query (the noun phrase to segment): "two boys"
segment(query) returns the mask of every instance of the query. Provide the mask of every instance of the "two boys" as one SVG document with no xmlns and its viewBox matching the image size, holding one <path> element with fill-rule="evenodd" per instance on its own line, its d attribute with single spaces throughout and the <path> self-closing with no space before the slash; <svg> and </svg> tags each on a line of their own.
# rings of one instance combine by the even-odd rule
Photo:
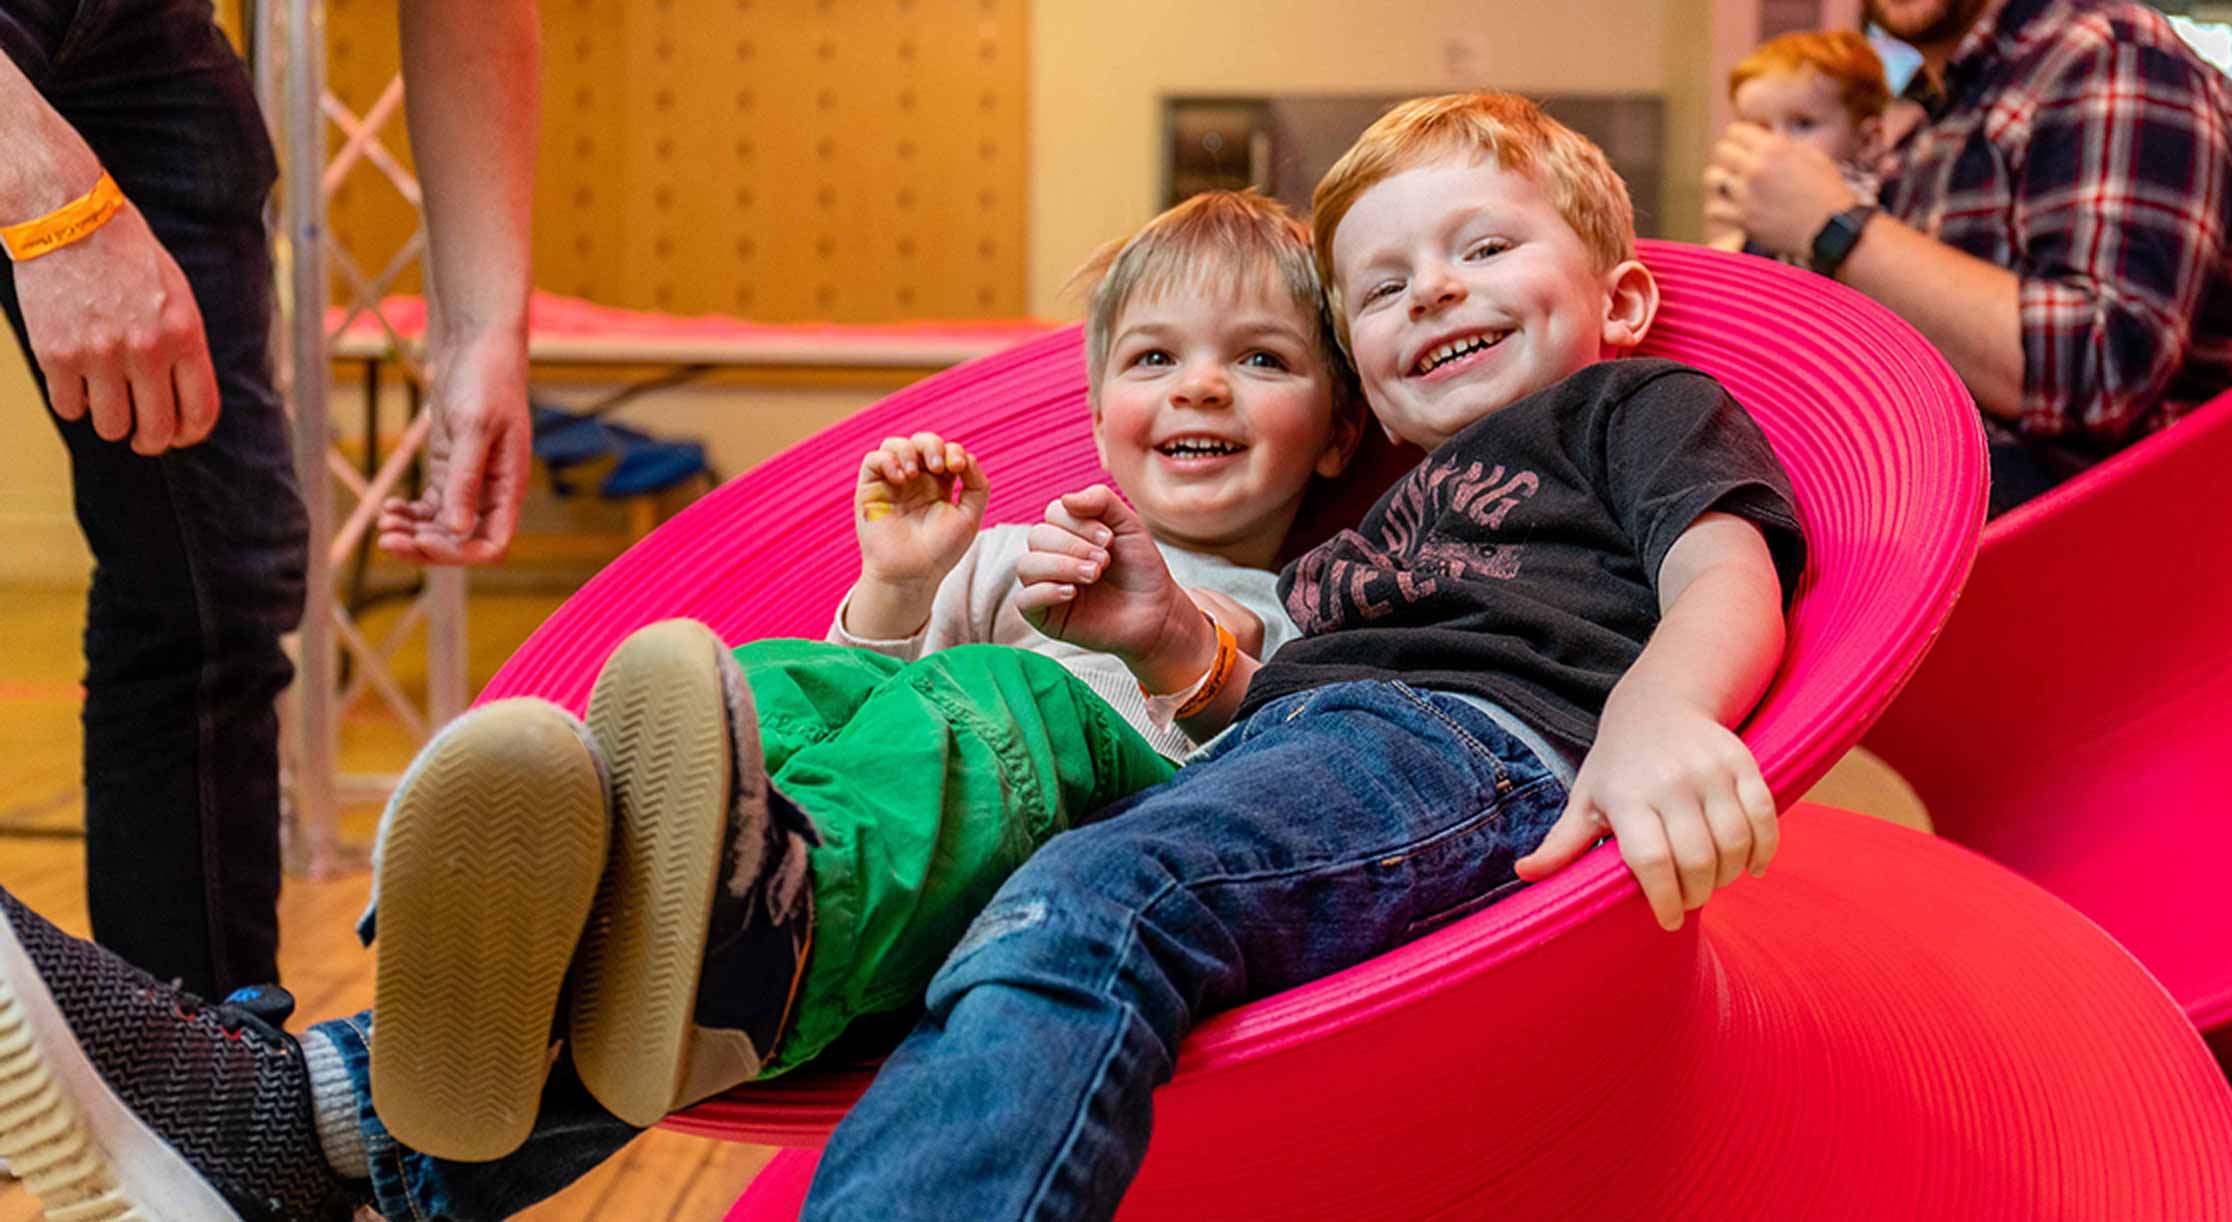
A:
<svg viewBox="0 0 2232 1222">
<path fill-rule="evenodd" d="M 1106 1217 L 1144 1154 L 1153 1087 L 1168 1076 L 1182 1035 L 1203 1014 L 1340 969 L 1473 910 L 1505 887 L 1559 868 L 1610 829 L 1663 925 L 1773 854 L 1774 812 L 1751 758 L 1728 728 L 1757 700 L 1781 652 L 1781 607 L 1804 561 L 1786 482 L 1753 425 L 1706 376 L 1663 361 L 1601 361 L 1643 339 L 1658 299 L 1649 271 L 1635 260 L 1626 193 L 1597 150 L 1520 99 L 1473 94 L 1406 104 L 1373 126 L 1319 187 L 1317 262 L 1373 410 L 1389 433 L 1431 452 L 1360 524 L 1292 566 L 1280 580 L 1286 607 L 1308 635 L 1259 669 L 1153 561 L 1151 524 L 1102 488 L 1064 497 L 1031 533 L 1017 598 L 1048 635 L 1114 654 L 1197 733 L 1232 727 L 1176 777 L 1051 840 L 1014 873 L 929 985 L 926 1015 L 830 1144 L 807 1217 Z M 17 938 L 37 920 L 8 903 Z"/>
</svg>

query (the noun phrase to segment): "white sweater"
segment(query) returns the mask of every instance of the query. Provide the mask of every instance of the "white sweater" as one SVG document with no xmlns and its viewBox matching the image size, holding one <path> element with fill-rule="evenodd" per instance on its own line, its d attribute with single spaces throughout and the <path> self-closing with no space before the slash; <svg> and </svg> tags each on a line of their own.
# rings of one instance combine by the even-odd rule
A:
<svg viewBox="0 0 2232 1222">
<path fill-rule="evenodd" d="M 869 649 L 891 657 L 910 661 L 940 649 L 971 643 L 1007 644 L 1052 658 L 1085 682 L 1161 753 L 1176 760 L 1192 750 L 1196 744 L 1179 728 L 1160 729 L 1150 722 L 1139 683 L 1116 657 L 1044 636 L 1027 621 L 1015 601 L 1019 588 L 1015 567 L 1027 548 L 1027 526 L 1007 523 L 983 530 L 937 590 L 929 619 L 921 632 L 901 640 L 867 640 L 844 631 L 844 606 L 839 607 L 827 637 L 830 642 Z M 1234 599 L 1259 617 L 1263 625 L 1263 659 L 1300 633 L 1277 599 L 1277 574 L 1157 543 L 1173 577 L 1181 586 L 1214 589 Z"/>
</svg>

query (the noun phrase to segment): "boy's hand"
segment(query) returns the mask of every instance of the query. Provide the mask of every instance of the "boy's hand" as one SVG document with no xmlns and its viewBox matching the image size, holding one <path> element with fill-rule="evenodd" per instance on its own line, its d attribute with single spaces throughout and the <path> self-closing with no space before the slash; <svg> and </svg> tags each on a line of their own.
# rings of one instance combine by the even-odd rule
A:
<svg viewBox="0 0 2232 1222">
<path fill-rule="evenodd" d="M 1261 617 L 1222 591 L 1200 587 L 1187 587 L 1183 591 L 1199 609 L 1213 618 L 1234 636 L 1236 644 L 1241 651 L 1251 657 L 1260 659 L 1263 653 L 1264 627 Z"/>
<path fill-rule="evenodd" d="M 1199 609 L 1172 578 L 1144 523 L 1121 497 L 1105 485 L 1096 485 L 1050 502 L 1043 522 L 1030 529 L 1028 552 L 1018 561 L 1019 604 L 1032 624 L 1048 636 L 1118 656 L 1154 691 L 1176 690 L 1200 675 L 1208 660 L 1194 656 L 1206 632 L 1212 657 L 1216 646 Z M 1185 673 L 1166 689 L 1153 683 L 1164 671 Z"/>
<path fill-rule="evenodd" d="M 965 448 L 926 431 L 907 438 L 892 436 L 862 458 L 855 498 L 856 532 L 861 550 L 863 579 L 896 587 L 927 587 L 934 589 L 967 550 L 981 526 L 988 495 L 988 483 L 979 465 Z"/>
<path fill-rule="evenodd" d="M 1608 699 L 1595 744 L 1583 761 L 1565 811 L 1536 850 L 1515 864 L 1520 878 L 1538 880 L 1570 864 L 1609 830 L 1662 928 L 1680 929 L 1685 911 L 1700 907 L 1711 894 L 1747 870 L 1759 876 L 1775 853 L 1779 835 L 1773 798 L 1749 750 L 1735 734 L 1696 706 L 1622 685 Z"/>
</svg>

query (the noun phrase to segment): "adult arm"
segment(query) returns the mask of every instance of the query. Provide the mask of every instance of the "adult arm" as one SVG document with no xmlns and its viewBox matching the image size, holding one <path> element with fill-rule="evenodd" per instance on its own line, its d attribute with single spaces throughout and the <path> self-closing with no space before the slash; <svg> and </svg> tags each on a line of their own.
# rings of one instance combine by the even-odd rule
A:
<svg viewBox="0 0 2232 1222">
<path fill-rule="evenodd" d="M 2201 296 L 2228 258 L 2227 212 L 2232 212 L 2232 122 L 2223 88 L 2202 65 L 2150 45 L 2103 40 L 2069 60 L 2041 90 L 2024 148 L 2011 219 L 2018 265 L 2004 270 L 1952 249 L 1885 216 L 1870 222 L 1839 275 L 1910 320 L 1943 350 L 1986 410 L 2039 437 L 2080 437 L 2111 446 L 2128 439 L 2186 362 Z M 1781 220 L 1774 244 L 1797 250 L 1843 202 L 1825 186 L 1819 165 L 1733 129 L 1716 152 L 1715 169 L 1730 176 L 1728 208 Z"/>
<path fill-rule="evenodd" d="M 1943 244 L 1885 214 L 1879 212 L 1870 219 L 1836 276 L 1890 308 L 1922 332 L 1945 355 L 1985 412 L 2011 421 L 2021 412 L 2025 363 L 2016 274 Z M 1813 238 L 1834 215 L 1861 202 L 1826 155 L 1748 124 L 1735 124 L 1722 137 L 1707 173 L 1709 223 L 1739 228 L 1753 240 L 1778 253 L 1802 259 L 1809 256 Z"/>
<path fill-rule="evenodd" d="M 380 517 L 381 546 L 417 562 L 478 564 L 500 560 L 508 550 L 529 476 L 531 440 L 526 395 L 531 199 L 539 100 L 539 32 L 534 0 L 494 0 L 466 5 L 444 0 L 404 0 L 400 12 L 407 121 L 424 192 L 430 271 L 430 433 L 427 493 L 417 501 L 389 500 Z"/>
<path fill-rule="evenodd" d="M 90 415 L 96 435 L 112 442 L 129 438 L 134 452 L 147 455 L 196 443 L 208 435 L 219 415 L 219 399 L 198 306 L 184 276 L 128 199 L 109 221 L 84 239 L 15 265 L 13 272 L 33 358 L 42 373 L 52 409 L 66 421 Z M 0 55 L 0 139 L 7 151 L 0 159 L 0 225 L 39 218 L 90 192 L 103 170 L 91 149 L 7 58 Z"/>
</svg>

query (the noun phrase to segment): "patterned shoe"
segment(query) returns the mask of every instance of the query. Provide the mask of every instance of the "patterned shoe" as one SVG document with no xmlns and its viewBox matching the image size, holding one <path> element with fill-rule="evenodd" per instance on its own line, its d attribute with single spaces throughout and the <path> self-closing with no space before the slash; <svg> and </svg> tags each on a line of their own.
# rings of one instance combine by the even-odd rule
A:
<svg viewBox="0 0 2232 1222">
<path fill-rule="evenodd" d="M 668 620 L 638 630 L 618 646 L 598 676 L 586 713 L 589 728 L 611 759 L 617 821 L 613 861 L 577 962 L 570 1033 L 570 1053 L 585 1085 L 603 1106 L 630 1124 L 648 1127 L 675 1109 L 756 1077 L 785 1029 L 805 958 L 813 918 L 806 848 L 817 840 L 809 821 L 767 783 L 752 695 L 731 653 L 709 628 L 693 620 Z"/>
<path fill-rule="evenodd" d="M 152 978 L 97 945 L 66 935 L 0 889 L 0 1153 L 51 1218 L 82 1222 L 346 1219 L 366 1194 L 340 1180 L 327 1166 L 316 1137 L 308 1075 L 298 1043 L 277 1027 L 293 1004 L 279 989 L 263 990 L 254 1009 L 230 1003 L 214 1006 Z"/>
<path fill-rule="evenodd" d="M 453 721 L 423 750 L 398 787 L 381 826 L 376 874 L 378 955 L 370 1068 L 374 1105 L 388 1131 L 403 1144 L 440 1158 L 484 1162 L 513 1152 L 531 1131 L 550 1064 L 560 993 L 607 860 L 612 816 L 602 759 L 577 718 L 547 701 L 522 698 L 491 702 Z"/>
</svg>

